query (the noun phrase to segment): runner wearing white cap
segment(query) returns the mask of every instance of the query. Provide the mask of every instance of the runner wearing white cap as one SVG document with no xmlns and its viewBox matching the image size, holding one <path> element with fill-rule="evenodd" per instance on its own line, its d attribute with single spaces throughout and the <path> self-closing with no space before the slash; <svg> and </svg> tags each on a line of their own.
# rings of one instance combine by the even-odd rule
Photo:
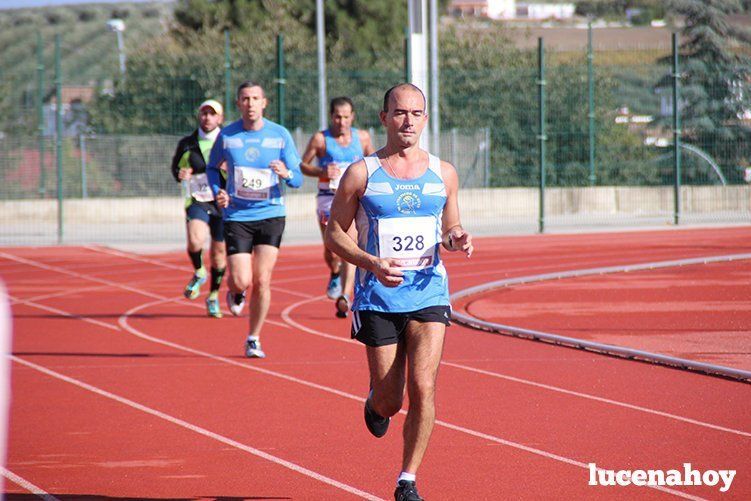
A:
<svg viewBox="0 0 751 501">
<path fill-rule="evenodd" d="M 176 181 L 182 183 L 185 200 L 187 240 L 187 251 L 194 270 L 193 275 L 184 290 L 185 298 L 196 299 L 200 294 L 200 289 L 208 277 L 202 254 L 207 235 L 211 234 L 211 278 L 210 293 L 206 300 L 208 316 L 222 318 L 218 294 L 226 266 L 226 250 L 224 240 L 222 215 L 221 210 L 217 205 L 206 178 L 206 166 L 211 149 L 219 133 L 223 117 L 223 106 L 215 100 L 210 99 L 201 103 L 198 108 L 198 118 L 199 126 L 191 135 L 181 138 L 172 161 L 171 172 Z"/>
</svg>

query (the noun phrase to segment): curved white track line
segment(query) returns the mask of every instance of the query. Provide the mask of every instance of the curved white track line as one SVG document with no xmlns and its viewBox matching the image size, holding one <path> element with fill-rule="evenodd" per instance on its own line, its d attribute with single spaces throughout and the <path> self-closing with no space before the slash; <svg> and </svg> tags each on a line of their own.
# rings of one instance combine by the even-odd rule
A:
<svg viewBox="0 0 751 501">
<path fill-rule="evenodd" d="M 589 399 L 665 417 L 708 428 L 744 436 L 751 436 L 751 433 L 708 423 L 654 409 L 639 406 L 606 398 L 541 383 L 459 364 L 442 361 L 441 363 L 445 365 L 476 373 L 529 385 L 571 395 Z M 314 296 L 290 305 L 282 311 L 281 316 L 285 323 L 274 322 L 275 324 L 288 328 L 292 327 L 308 333 L 336 341 L 343 342 L 359 346 L 359 343 L 351 339 L 322 332 L 309 328 L 291 319 L 290 312 L 298 307 L 308 303 L 324 299 L 326 296 Z M 75 318 L 98 325 L 117 330 L 117 326 L 83 316 L 75 315 L 59 310 L 23 300 L 17 299 L 17 301 L 69 317 Z M 24 260 L 28 264 L 53 271 L 65 272 L 76 277 L 97 281 L 97 279 L 55 267 L 54 268 L 35 262 Z M 169 267 L 169 265 L 153 260 L 147 260 L 151 264 Z M 148 305 L 164 302 L 169 302 L 170 298 L 162 298 L 161 300 Z M 107 281 L 107 285 L 118 287 L 119 283 Z M 120 257 L 132 257 L 127 254 L 119 253 L 114 254 Z M 170 301 L 178 302 L 180 298 L 175 298 Z M 192 306 L 201 308 L 199 305 L 187 303 Z M 0 256 L 5 255 L 1 251 Z M 99 250 L 95 248 L 90 250 Z M 107 254 L 110 252 L 101 252 Z"/>
<path fill-rule="evenodd" d="M 126 320 L 129 316 L 142 309 L 161 303 L 174 301 L 168 297 L 134 307 L 120 317 L 119 324 L 127 331 L 139 338 L 167 346 L 211 359 L 283 379 L 360 402 L 364 402 L 364 398 L 332 388 L 283 374 L 242 363 L 158 338 L 152 337 L 129 326 Z M 588 469 L 588 465 L 578 461 L 494 436 L 439 420 L 434 424 L 456 431 L 521 450 L 544 457 L 582 468 Z M 687 499 L 703 499 L 683 492 L 659 486 L 647 486 L 655 489 Z M 56 271 L 60 270 L 20 258 L 27 264 Z M 338 341 L 353 342 L 346 339 L 335 337 Z M 305 299 L 304 302 L 309 302 L 321 298 Z M 61 270 L 70 275 L 78 276 L 78 274 Z M 114 282 L 112 284 L 117 287 L 126 288 Z M 407 414 L 403 409 L 400 414 Z M 6 253 L 0 252 L 0 257 Z M 98 281 L 97 279 L 90 278 L 91 280 Z M 12 259 L 16 256 L 8 256 Z M 141 292 L 136 289 L 134 292 Z"/>
<path fill-rule="evenodd" d="M 127 322 L 128 317 L 136 312 L 161 302 L 157 301 L 136 306 L 121 316 L 119 322 L 122 327 L 136 337 L 221 362 L 240 367 L 330 393 L 363 403 L 365 399 L 361 397 L 330 387 L 248 364 L 244 364 L 230 359 L 192 348 L 151 336 L 129 326 Z M 498 437 L 440 420 L 435 420 L 435 425 L 443 427 L 478 438 L 507 446 L 584 469 L 589 469 L 589 465 L 579 461 Z M 705 499 L 665 487 L 659 486 L 645 486 L 686 499 L 699 500 Z M 302 301 L 307 303 L 320 298 L 314 298 Z M 400 410 L 399 414 L 406 415 L 406 410 Z M 353 341 L 340 338 L 336 340 L 351 342 Z M 328 338 L 332 336 L 324 335 Z"/>
<path fill-rule="evenodd" d="M 165 413 L 68 376 L 47 368 L 11 355 L 12 360 L 27 367 L 96 394 L 115 401 L 191 431 L 248 453 L 291 470 L 365 499 L 379 501 L 381 498 L 291 462 L 252 447 Z"/>
<path fill-rule="evenodd" d="M 629 360 L 645 361 L 661 365 L 709 375 L 719 375 L 747 383 L 751 382 L 751 372 L 734 368 L 663 355 L 625 347 L 594 342 L 550 333 L 494 323 L 482 320 L 468 313 L 452 311 L 452 319 L 461 324 L 472 328 L 489 331 L 494 333 L 550 343 L 555 345 L 587 350 L 596 353 L 616 356 Z M 621 266 L 613 266 L 565 271 L 518 277 L 486 283 L 459 291 L 450 296 L 451 303 L 455 305 L 458 300 L 474 295 L 513 285 L 517 285 L 569 278 L 575 278 L 587 276 L 650 270 L 691 265 L 751 259 L 751 254 L 731 254 L 733 255 L 712 256 L 643 263 Z"/>
<path fill-rule="evenodd" d="M 172 302 L 186 304 L 192 307 L 203 308 L 201 305 L 182 301 L 182 296 L 170 299 L 164 296 L 141 289 L 105 279 L 86 275 L 55 266 L 48 265 L 16 256 L 0 251 L 0 257 L 34 267 L 75 277 L 81 279 L 90 281 L 125 290 L 151 298 L 161 300 L 165 302 Z M 265 323 L 269 323 L 286 328 L 290 327 L 285 324 L 268 318 Z M 225 311 L 228 316 L 231 313 Z M 127 255 L 122 256 L 127 258 Z"/>
<path fill-rule="evenodd" d="M 531 386 L 613 405 L 650 414 L 660 416 L 703 427 L 742 436 L 751 437 L 751 433 L 721 426 L 641 406 L 580 392 L 499 373 L 476 368 L 456 363 L 444 361 L 440 364 L 447 366 Z M 310 334 L 329 339 L 361 346 L 360 342 L 312 329 L 291 319 L 291 312 L 298 307 L 318 300 L 325 299 L 324 295 L 293 303 L 282 311 L 282 318 L 293 327 Z"/>
</svg>

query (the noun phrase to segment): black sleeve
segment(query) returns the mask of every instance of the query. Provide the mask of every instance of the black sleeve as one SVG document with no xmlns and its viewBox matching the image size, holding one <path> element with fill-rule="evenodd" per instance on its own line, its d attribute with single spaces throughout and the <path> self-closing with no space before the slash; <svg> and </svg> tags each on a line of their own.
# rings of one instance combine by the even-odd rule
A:
<svg viewBox="0 0 751 501">
<path fill-rule="evenodd" d="M 185 144 L 186 142 L 184 137 L 179 142 L 171 163 L 171 171 L 172 175 L 176 182 L 179 182 L 178 173 L 179 169 L 178 165 L 181 158 L 186 151 Z"/>
</svg>

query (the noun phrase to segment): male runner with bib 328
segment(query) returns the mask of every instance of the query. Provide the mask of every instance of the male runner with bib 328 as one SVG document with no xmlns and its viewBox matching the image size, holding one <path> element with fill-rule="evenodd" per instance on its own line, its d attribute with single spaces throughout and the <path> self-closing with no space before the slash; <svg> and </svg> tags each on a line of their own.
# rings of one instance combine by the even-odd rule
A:
<svg viewBox="0 0 751 501">
<path fill-rule="evenodd" d="M 198 108 L 199 127 L 191 134 L 181 139 L 172 160 L 171 171 L 175 180 L 182 183 L 185 202 L 187 241 L 187 251 L 194 269 L 194 274 L 184 290 L 185 298 L 196 299 L 200 294 L 200 288 L 208 279 L 202 256 L 204 243 L 209 232 L 211 237 L 211 279 L 210 292 L 206 301 L 208 315 L 217 318 L 222 318 L 218 294 L 226 266 L 226 256 L 221 209 L 217 205 L 207 180 L 206 165 L 212 147 L 220 131 L 220 126 L 223 120 L 223 107 L 219 102 L 209 99 L 200 104 Z"/>
<path fill-rule="evenodd" d="M 317 209 L 317 216 L 322 236 L 330 215 L 330 210 L 332 201 L 342 175 L 348 166 L 361 158 L 374 152 L 369 132 L 352 127 L 355 117 L 354 105 L 349 97 L 337 97 L 330 101 L 330 127 L 313 135 L 304 153 L 300 167 L 303 174 L 318 178 Z M 354 286 L 354 266 L 342 260 L 324 246 L 324 259 L 330 271 L 330 277 L 326 292 L 328 298 L 336 301 L 336 317 L 346 318 L 350 307 L 350 301 Z M 356 235 L 354 225 L 347 232 L 355 241 Z M 312 164 L 314 158 L 318 158 L 318 166 Z"/>
<path fill-rule="evenodd" d="M 450 313 L 447 272 L 442 262 L 440 249 L 463 252 L 469 257 L 473 251 L 471 235 L 462 228 L 457 201 L 458 179 L 454 167 L 419 148 L 419 138 L 427 122 L 425 97 L 420 89 L 411 84 L 400 84 L 386 91 L 380 118 L 387 134 L 386 146 L 348 168 L 335 195 L 325 237 L 326 246 L 341 257 L 357 266 L 353 309 L 352 336 L 365 345 L 370 375 L 370 390 L 364 406 L 365 425 L 374 436 L 381 437 L 387 432 L 391 417 L 401 409 L 406 384 L 409 404 L 404 426 L 402 464 L 394 495 L 397 501 L 421 501 L 416 486 L 416 473 L 425 453 L 435 420 L 435 395 L 437 375 Z M 355 220 L 359 244 L 354 243 L 345 231 Z"/>
<path fill-rule="evenodd" d="M 298 188 L 302 185 L 302 175 L 299 169 L 300 159 L 288 129 L 263 117 L 267 102 L 263 88 L 257 83 L 246 81 L 239 85 L 237 92 L 237 106 L 242 118 L 222 129 L 212 150 L 207 170 L 209 183 L 219 206 L 223 208 L 225 236 L 229 269 L 227 303 L 232 314 L 238 316 L 243 312 L 247 288 L 252 286 L 250 306 L 249 332 L 245 345 L 245 356 L 256 358 L 266 357 L 260 343 L 261 329 L 269 309 L 271 297 L 270 284 L 284 229 L 286 212 L 284 202 L 285 187 Z M 218 167 L 226 161 L 226 185 Z"/>
</svg>

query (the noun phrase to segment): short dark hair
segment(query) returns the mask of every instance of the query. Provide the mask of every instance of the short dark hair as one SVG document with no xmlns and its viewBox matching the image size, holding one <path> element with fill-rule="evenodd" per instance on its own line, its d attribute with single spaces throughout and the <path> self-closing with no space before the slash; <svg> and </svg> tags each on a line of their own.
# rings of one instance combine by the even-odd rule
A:
<svg viewBox="0 0 751 501">
<path fill-rule="evenodd" d="M 238 87 L 236 93 L 236 98 L 239 99 L 239 95 L 242 90 L 246 88 L 259 87 L 264 93 L 264 98 L 265 96 L 265 92 L 262 86 L 258 83 L 254 81 L 250 80 L 246 80 L 241 83 Z"/>
<path fill-rule="evenodd" d="M 426 105 L 426 99 L 424 94 L 421 89 L 413 84 L 409 83 L 401 83 L 394 86 L 387 90 L 384 96 L 382 112 L 388 112 L 388 105 L 390 97 L 393 91 L 400 88 L 409 88 L 418 91 L 421 95 L 423 97 L 424 105 Z"/>
<path fill-rule="evenodd" d="M 353 112 L 355 111 L 354 105 L 352 101 L 349 97 L 343 96 L 333 98 L 330 102 L 329 114 L 332 115 L 336 107 L 342 106 L 348 104 Z"/>
</svg>

